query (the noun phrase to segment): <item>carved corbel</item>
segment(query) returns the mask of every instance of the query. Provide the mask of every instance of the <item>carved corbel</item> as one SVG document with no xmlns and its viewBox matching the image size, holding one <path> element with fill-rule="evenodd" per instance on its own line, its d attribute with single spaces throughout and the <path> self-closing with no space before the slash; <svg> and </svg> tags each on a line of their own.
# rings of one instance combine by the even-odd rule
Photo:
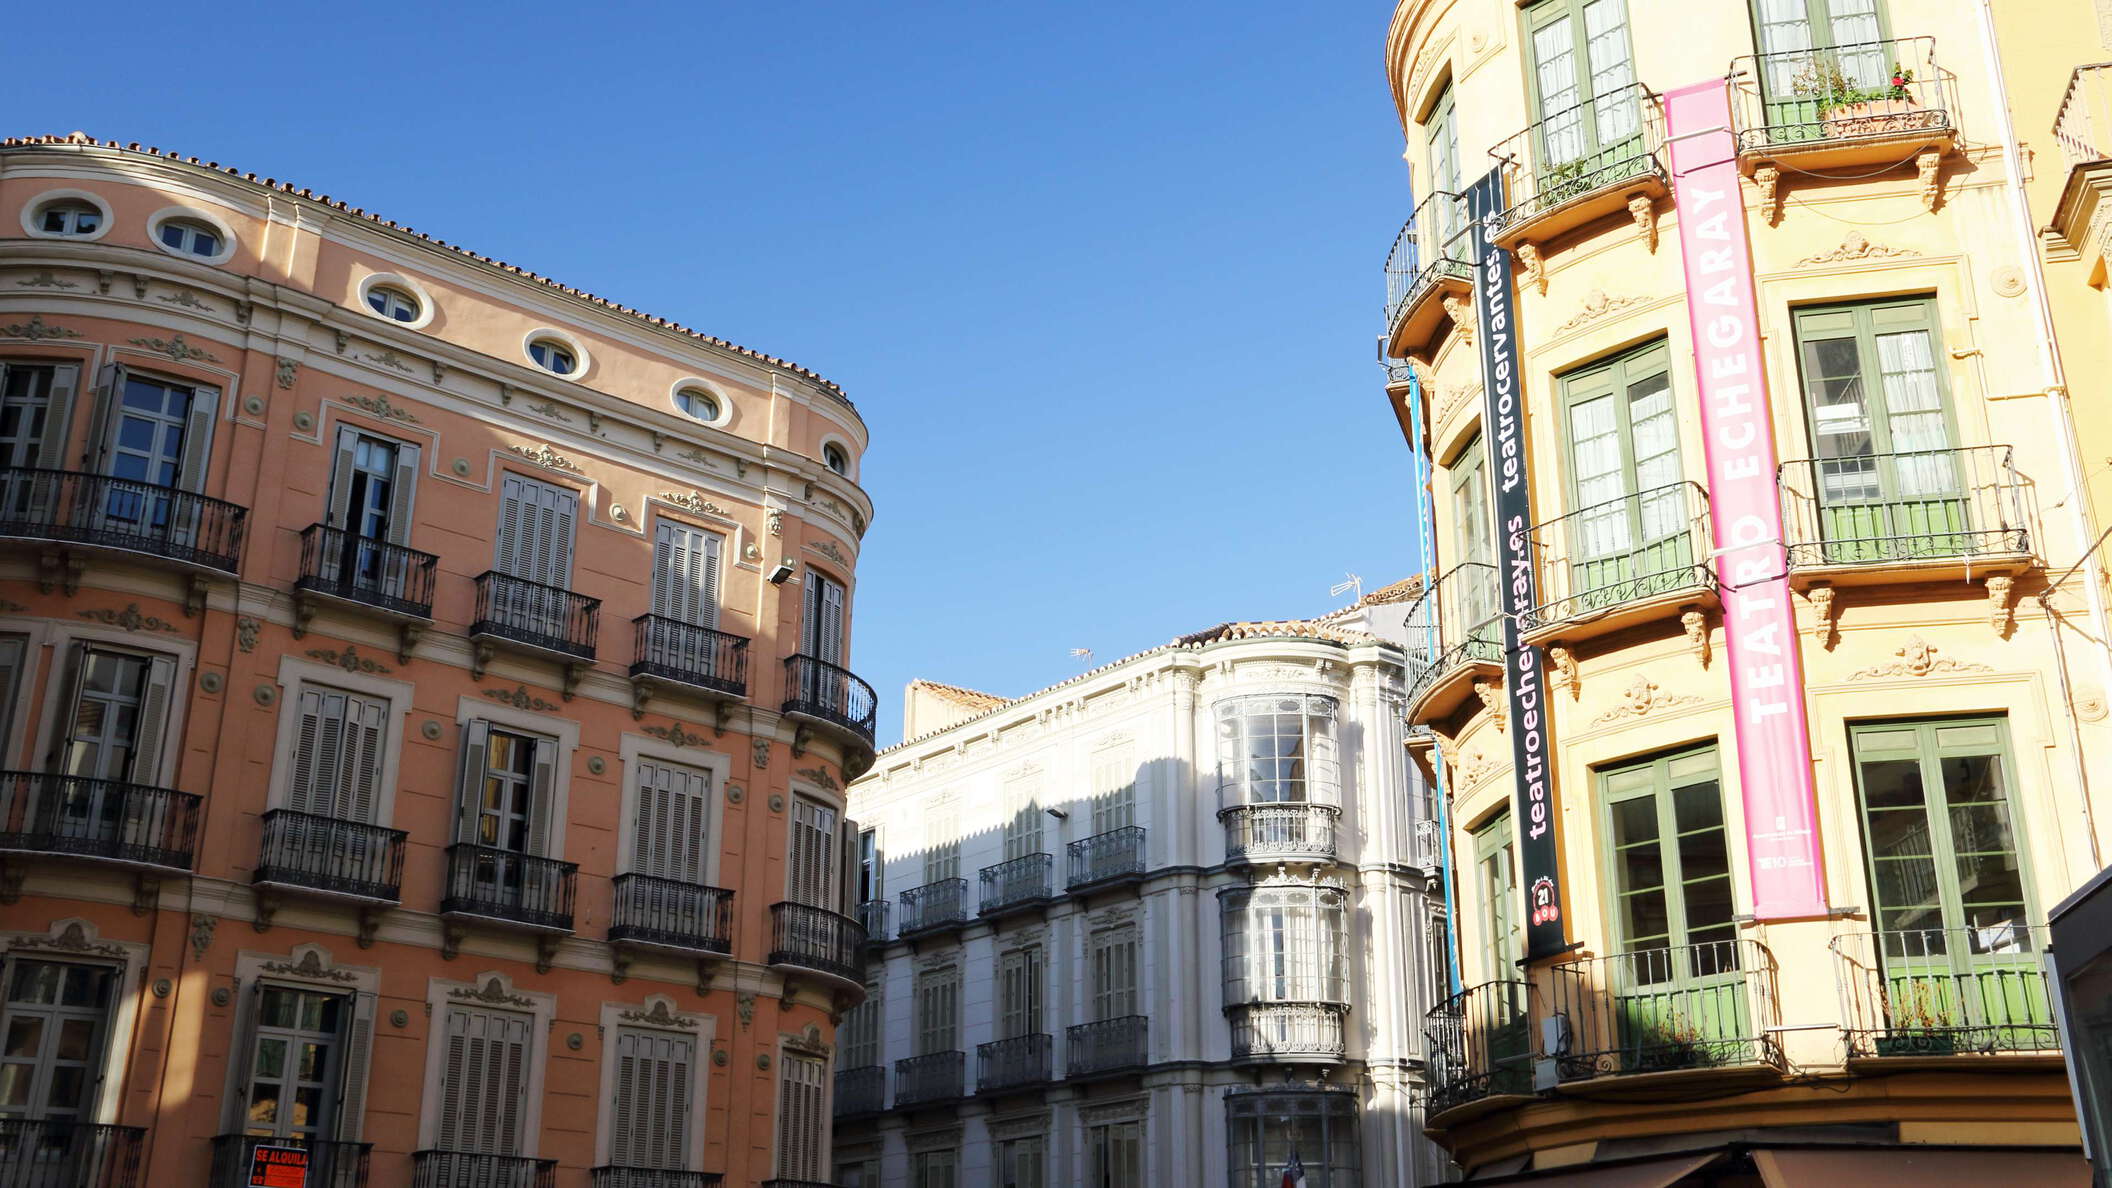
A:
<svg viewBox="0 0 2112 1188">
<path fill-rule="evenodd" d="M 1690 647 L 1703 669 L 1707 669 L 1711 659 L 1711 645 L 1706 615 L 1699 607 L 1683 608 L 1681 616 L 1681 624 Z"/>
<path fill-rule="evenodd" d="M 730 700 L 721 700 L 714 704 L 714 730 L 716 738 L 723 738 L 728 727 L 730 717 L 733 704 Z"/>
<path fill-rule="evenodd" d="M 1473 683 L 1473 690 L 1490 715 L 1496 729 L 1502 733 L 1506 728 L 1506 717 L 1504 705 L 1504 694 L 1502 686 L 1477 678 Z"/>
<path fill-rule="evenodd" d="M 791 745 L 791 757 L 795 759 L 802 758 L 805 753 L 806 744 L 811 736 L 805 724 L 796 724 L 793 739 Z"/>
<path fill-rule="evenodd" d="M 1554 671 L 1553 684 L 1558 688 L 1565 688 L 1570 694 L 1573 701 L 1579 699 L 1581 694 L 1581 675 L 1579 666 L 1570 647 L 1559 642 L 1550 645 L 1547 650 L 1549 662 Z"/>
<path fill-rule="evenodd" d="M 1528 242 L 1521 242 L 1515 250 L 1516 256 L 1525 269 L 1527 283 L 1533 286 L 1540 297 L 1546 296 L 1548 285 L 1548 278 L 1543 258 L 1537 246 Z"/>
<path fill-rule="evenodd" d="M 209 584 L 202 575 L 192 574 L 189 578 L 184 607 L 185 617 L 194 617 L 205 611 Z"/>
<path fill-rule="evenodd" d="M 1916 161 L 1922 203 L 1925 209 L 1932 212 L 1936 210 L 1941 201 L 1941 181 L 1940 166 L 1942 154 L 1940 149 L 1928 148 L 1917 154 Z"/>
<path fill-rule="evenodd" d="M 63 550 L 52 549 L 40 553 L 38 583 L 40 592 L 48 594 L 56 587 L 69 597 L 77 596 L 85 565 L 81 559 Z"/>
<path fill-rule="evenodd" d="M 574 662 L 565 664 L 562 676 L 561 698 L 566 701 L 572 700 L 578 687 L 591 667 L 588 663 Z"/>
<path fill-rule="evenodd" d="M 1650 253 L 1655 254 L 1658 242 L 1657 219 L 1654 202 L 1647 194 L 1637 193 L 1627 199 L 1627 208 L 1637 227 L 1639 236 Z"/>
<path fill-rule="evenodd" d="M 148 294 L 149 279 L 144 273 L 128 273 L 132 282 L 136 299 L 145 300 Z"/>
<path fill-rule="evenodd" d="M 710 958 L 699 957 L 696 962 L 696 981 L 697 993 L 701 996 L 709 994 L 717 962 Z"/>
<path fill-rule="evenodd" d="M 426 630 L 425 624 L 405 623 L 399 626 L 399 646 L 397 652 L 398 663 L 409 663 L 412 652 Z"/>
<path fill-rule="evenodd" d="M 632 716 L 635 720 L 642 719 L 646 707 L 656 691 L 657 684 L 654 679 L 648 676 L 635 676 L 631 678 L 633 695 L 632 700 Z"/>
<path fill-rule="evenodd" d="M 1812 586 L 1807 595 L 1815 613 L 1813 632 L 1814 638 L 1822 648 L 1830 650 L 1835 636 L 1837 613 L 1834 588 L 1829 584 L 1822 583 Z"/>
<path fill-rule="evenodd" d="M 1780 177 L 1779 168 L 1772 163 L 1757 166 L 1754 176 L 1761 200 L 1761 215 L 1766 224 L 1771 227 L 1777 225 L 1779 218 L 1778 190 Z"/>
<path fill-rule="evenodd" d="M 464 932 L 461 925 L 443 920 L 441 953 L 444 959 L 452 961 L 459 955 Z"/>
<path fill-rule="evenodd" d="M 377 936 L 381 919 L 386 909 L 378 905 L 369 905 L 361 908 L 358 917 L 357 945 L 362 949 L 371 948 Z"/>
<path fill-rule="evenodd" d="M 294 621 L 291 629 L 294 639 L 304 638 L 319 609 L 317 601 L 313 598 L 296 592 L 294 599 Z"/>
<path fill-rule="evenodd" d="M 253 930 L 260 934 L 270 931 L 279 906 L 277 897 L 272 891 L 259 888 L 255 893 L 254 913 L 252 923 Z"/>
<path fill-rule="evenodd" d="M 135 894 L 131 909 L 134 915 L 143 917 L 152 913 L 157 907 L 160 888 L 160 880 L 158 876 L 142 871 L 135 876 Z"/>
<path fill-rule="evenodd" d="M 1441 303 L 1447 315 L 1461 339 L 1463 345 L 1471 346 L 1473 342 L 1473 321 L 1472 312 L 1461 298 L 1455 295 L 1448 294 L 1441 298 Z"/>
<path fill-rule="evenodd" d="M 2013 580 L 2012 576 L 1999 574 L 1988 577 L 1985 583 L 1990 623 L 1999 639 L 2006 639 L 2014 625 L 2014 611 L 2012 601 Z"/>
<path fill-rule="evenodd" d="M 472 656 L 472 669 L 473 679 L 481 680 L 495 653 L 494 645 L 486 642 L 473 643 Z"/>
<path fill-rule="evenodd" d="M 612 984 L 620 985 L 628 980 L 628 972 L 634 959 L 626 947 L 618 945 L 611 948 L 611 972 L 610 976 Z"/>
</svg>

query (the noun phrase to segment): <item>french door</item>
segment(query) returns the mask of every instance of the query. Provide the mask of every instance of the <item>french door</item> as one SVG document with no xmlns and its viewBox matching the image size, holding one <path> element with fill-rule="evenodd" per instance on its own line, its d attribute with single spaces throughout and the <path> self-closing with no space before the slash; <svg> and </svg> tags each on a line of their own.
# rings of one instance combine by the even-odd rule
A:
<svg viewBox="0 0 2112 1188">
<path fill-rule="evenodd" d="M 501 511 L 496 542 L 495 570 L 521 582 L 503 583 L 494 593 L 493 612 L 503 622 L 557 639 L 567 639 L 570 573 L 578 505 L 578 494 L 568 489 L 509 473 L 502 478 Z"/>
<path fill-rule="evenodd" d="M 1668 347 L 1661 341 L 1561 378 L 1568 416 L 1573 512 L 1568 518 L 1569 596 L 1578 610 L 1614 605 L 1654 592 L 1649 579 L 1687 569 L 1694 564 L 1689 511 L 1681 477 L 1677 424 L 1670 387 Z"/>
</svg>

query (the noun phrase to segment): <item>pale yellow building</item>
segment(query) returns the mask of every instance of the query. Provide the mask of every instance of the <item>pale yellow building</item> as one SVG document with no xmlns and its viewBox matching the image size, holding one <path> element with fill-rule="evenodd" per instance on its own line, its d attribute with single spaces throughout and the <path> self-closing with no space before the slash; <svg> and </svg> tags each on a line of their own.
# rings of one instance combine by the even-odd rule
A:
<svg viewBox="0 0 2112 1188">
<path fill-rule="evenodd" d="M 2102 256 L 2094 245 L 2065 298 L 2089 314 L 2055 351 L 2043 296 L 2062 285 L 2057 236 L 2036 234 L 2060 190 L 2052 120 L 2071 67 L 2111 55 L 2084 0 L 1400 0 L 1386 55 L 1417 209 L 1388 263 L 1388 399 L 1431 467 L 1435 565 L 1406 705 L 1419 759 L 1444 783 L 1453 851 L 1461 993 L 1427 1019 L 1431 1130 L 1471 1180 L 1571 1184 L 2088 1183 L 2041 954 L 2047 909 L 2107 864 L 2099 819 L 2110 813 L 2104 587 L 2095 541 L 2106 520 L 2106 407 L 2078 394 L 2071 412 L 2068 375 L 2105 375 Z M 1489 324 L 1477 315 L 1477 241 L 1487 234 L 1515 265 L 1514 364 L 1521 427 L 1513 453 L 1492 446 L 1503 426 L 1484 423 Z M 1731 410 L 1771 432 L 1770 502 L 1779 527 L 1743 520 L 1720 532 L 1711 504 L 1731 499 L 1724 476 L 1763 454 Z M 1517 732 L 1543 729 L 1551 859 L 1528 859 L 1532 782 L 1519 780 Z M 1749 310 L 1753 367 L 1732 395 L 1716 307 Z M 1801 754 L 1783 755 L 1754 690 L 1776 689 L 1808 737 L 1810 789 Z M 1790 630 L 1760 635 L 1724 613 L 1781 589 Z M 1755 902 L 1808 854 L 1805 908 Z M 1710 170 L 1734 164 L 1743 222 L 1710 204 Z M 1456 196 L 1500 170 L 1502 199 L 1478 222 Z M 1720 285 L 1705 278 L 1728 257 L 1682 244 L 1743 244 L 1751 265 Z M 1520 700 L 1519 655 L 1545 674 L 1544 699 Z M 1726 104 L 1729 118 L 1667 110 L 1695 95 Z M 1724 582 L 1717 557 L 1770 556 Z M 1530 504 L 1514 526 L 1499 516 L 1505 498 Z M 1558 935 L 1525 960 L 1527 933 Z"/>
</svg>

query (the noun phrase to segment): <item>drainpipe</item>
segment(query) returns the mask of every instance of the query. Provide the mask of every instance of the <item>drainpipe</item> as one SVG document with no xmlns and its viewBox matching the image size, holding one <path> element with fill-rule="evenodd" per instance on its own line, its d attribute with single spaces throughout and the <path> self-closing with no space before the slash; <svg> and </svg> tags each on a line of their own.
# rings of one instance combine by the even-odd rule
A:
<svg viewBox="0 0 2112 1188">
<path fill-rule="evenodd" d="M 2008 101 L 2008 90 L 1998 50 L 1992 0 L 1980 0 L 1981 49 L 1994 94 L 2005 168 L 2005 190 L 2040 330 L 2039 353 L 2046 384 L 2044 394 L 2057 422 L 2069 491 L 2065 500 L 2084 554 L 2055 584 L 2082 569 L 2090 617 L 2100 644 L 2097 650 L 2106 690 L 2112 691 L 2112 647 L 2103 646 L 2112 640 L 2089 514 L 2085 474 L 2072 417 L 2063 367 L 2055 343 L 2055 326 L 2042 263 L 2023 186 L 2021 154 Z M 2059 622 L 2051 610 L 2051 587 L 2038 597 L 2052 632 L 2071 742 L 2071 762 L 2083 808 L 2092 867 L 2104 866 L 2091 813 L 2090 793 Z"/>
</svg>

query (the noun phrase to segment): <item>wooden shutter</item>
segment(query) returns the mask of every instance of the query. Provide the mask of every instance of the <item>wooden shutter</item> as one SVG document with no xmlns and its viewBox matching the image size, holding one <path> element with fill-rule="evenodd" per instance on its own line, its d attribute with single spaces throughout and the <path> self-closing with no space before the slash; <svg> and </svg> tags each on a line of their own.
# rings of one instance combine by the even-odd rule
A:
<svg viewBox="0 0 2112 1188">
<path fill-rule="evenodd" d="M 184 490 L 203 491 L 209 467 L 220 393 L 218 389 L 200 386 L 193 389 L 185 435 L 178 484 Z"/>
<path fill-rule="evenodd" d="M 496 566 L 501 573 L 550 586 L 568 586 L 577 507 L 575 492 L 510 473 L 503 475 L 501 513 L 496 550 Z"/>
<path fill-rule="evenodd" d="M 396 451 L 388 511 L 387 541 L 405 546 L 411 543 L 416 484 L 420 471 L 421 446 L 394 442 Z"/>
<path fill-rule="evenodd" d="M 789 845 L 788 899 L 801 904 L 835 910 L 835 846 L 838 816 L 832 808 L 802 796 L 795 796 Z"/>
<path fill-rule="evenodd" d="M 806 621 L 803 634 L 804 649 L 808 654 L 829 664 L 838 665 L 842 664 L 845 592 L 843 585 L 810 567 L 807 572 Z"/>
<path fill-rule="evenodd" d="M 79 367 L 75 364 L 58 364 L 51 369 L 47 395 L 45 421 L 38 441 L 36 455 L 31 464 L 40 468 L 65 469 L 64 451 L 76 396 Z"/>
<path fill-rule="evenodd" d="M 249 985 L 242 989 L 234 1022 L 229 1064 L 232 1074 L 229 1095 L 223 1109 L 223 1133 L 240 1133 L 246 1126 L 256 1062 L 256 1038 L 263 983 L 258 979 L 252 979 Z"/>
<path fill-rule="evenodd" d="M 318 758 L 325 746 L 325 737 L 332 729 L 334 716 L 328 713 L 332 699 L 341 701 L 342 696 L 315 689 L 303 689 L 296 708 L 297 717 L 292 765 L 287 790 L 287 807 L 296 811 L 314 813 L 320 796 L 319 780 L 327 778 Z"/>
<path fill-rule="evenodd" d="M 617 1036 L 616 1091 L 610 1157 L 612 1165 L 674 1170 L 686 1169 L 689 1161 L 690 1141 L 691 1087 L 694 1081 L 696 1043 L 693 1035 L 623 1028 Z"/>
<path fill-rule="evenodd" d="M 68 647 L 64 663 L 63 692 L 57 724 L 52 731 L 47 759 L 48 771 L 62 771 L 74 722 L 77 716 L 87 658 L 88 648 L 85 643 L 75 642 Z"/>
<path fill-rule="evenodd" d="M 653 570 L 652 613 L 697 626 L 714 627 L 716 622 L 718 570 L 720 545 L 719 535 L 663 518 L 657 524 Z"/>
<path fill-rule="evenodd" d="M 642 761 L 638 764 L 631 869 L 635 873 L 699 884 L 707 882 L 710 843 L 709 830 L 712 790 L 709 772 L 656 761 Z"/>
<path fill-rule="evenodd" d="M 999 976 L 1001 1038 L 1015 1038 L 1040 1032 L 1042 963 L 1040 947 L 1032 946 L 1003 954 L 1000 959 Z"/>
<path fill-rule="evenodd" d="M 351 491 L 356 470 L 356 452 L 361 433 L 352 427 L 340 426 L 335 453 L 333 473 L 326 514 L 329 526 L 351 529 Z"/>
<path fill-rule="evenodd" d="M 174 702 L 173 687 L 176 663 L 172 657 L 154 656 L 149 662 L 141 696 L 138 730 L 130 777 L 135 783 L 158 784 L 163 777 L 164 765 L 172 769 L 177 765 L 172 762 L 165 765 L 163 759 L 164 740 L 170 728 Z"/>
<path fill-rule="evenodd" d="M 515 1156 L 521 1153 L 520 1110 L 526 1094 L 531 1018 L 516 1013 L 449 1007 L 444 1025 L 445 1046 L 438 1149 Z"/>
<path fill-rule="evenodd" d="M 103 474 L 106 460 L 113 447 L 112 437 L 116 430 L 115 407 L 121 399 L 129 371 L 121 364 L 112 363 L 105 366 L 99 376 L 89 435 L 82 456 L 84 466 L 92 472 Z"/>
<path fill-rule="evenodd" d="M 299 699 L 293 765 L 287 796 L 287 807 L 304 812 L 367 823 L 374 822 L 383 753 L 383 736 L 387 704 L 328 688 L 304 688 Z"/>
<path fill-rule="evenodd" d="M 819 1182 L 826 1164 L 826 1130 L 824 1084 L 826 1067 L 824 1060 L 802 1055 L 786 1054 L 781 1061 L 778 1178 Z"/>
<path fill-rule="evenodd" d="M 839 825 L 836 850 L 838 863 L 835 910 L 848 917 L 856 918 L 859 893 L 859 872 L 861 860 L 860 832 L 857 823 L 847 818 Z"/>
<path fill-rule="evenodd" d="M 24 700 L 19 689 L 25 667 L 27 654 L 27 639 L 21 636 L 0 636 L 0 768 L 12 768 L 12 723 L 18 705 Z"/>
<path fill-rule="evenodd" d="M 362 1132 L 364 1107 L 376 1006 L 375 994 L 361 991 L 353 997 L 345 1037 L 338 1098 L 339 1106 L 336 1121 L 336 1136 L 340 1141 L 357 1142 Z"/>
<path fill-rule="evenodd" d="M 477 840 L 476 825 L 482 782 L 486 773 L 490 723 L 479 718 L 464 724 L 461 757 L 457 783 L 458 819 L 456 841 L 473 842 Z"/>
<path fill-rule="evenodd" d="M 535 737 L 532 741 L 533 751 L 532 762 L 528 852 L 545 857 L 561 857 L 554 852 L 552 829 L 555 808 L 554 799 L 555 770 L 559 748 L 555 740 Z"/>
</svg>

